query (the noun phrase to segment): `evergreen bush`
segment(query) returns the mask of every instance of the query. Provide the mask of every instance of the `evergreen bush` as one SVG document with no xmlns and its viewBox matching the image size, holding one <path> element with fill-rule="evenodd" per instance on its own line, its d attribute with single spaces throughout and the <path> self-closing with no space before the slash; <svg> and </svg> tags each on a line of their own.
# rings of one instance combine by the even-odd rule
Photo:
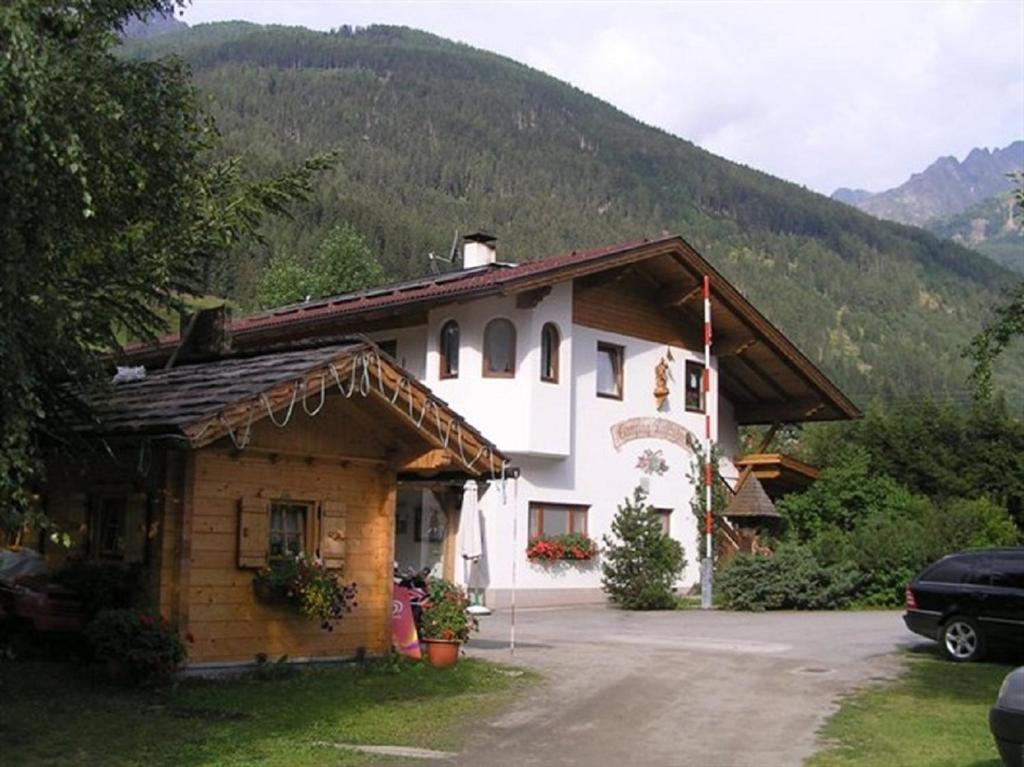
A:
<svg viewBox="0 0 1024 767">
<path fill-rule="evenodd" d="M 645 503 L 647 493 L 637 486 L 631 499 L 625 499 L 612 522 L 612 536 L 604 536 L 602 586 L 612 601 L 627 609 L 636 610 L 674 609 L 676 601 L 673 584 L 680 576 L 686 564 L 682 546 L 677 540 L 663 534 L 661 524 L 653 508 Z"/>
<path fill-rule="evenodd" d="M 771 556 L 739 554 L 731 561 L 718 578 L 717 591 L 721 605 L 731 609 L 757 611 L 779 609 L 833 609 L 846 607 L 852 603 L 863 578 L 853 564 L 827 566 L 820 563 L 808 547 L 792 544 L 784 544 Z"/>
</svg>

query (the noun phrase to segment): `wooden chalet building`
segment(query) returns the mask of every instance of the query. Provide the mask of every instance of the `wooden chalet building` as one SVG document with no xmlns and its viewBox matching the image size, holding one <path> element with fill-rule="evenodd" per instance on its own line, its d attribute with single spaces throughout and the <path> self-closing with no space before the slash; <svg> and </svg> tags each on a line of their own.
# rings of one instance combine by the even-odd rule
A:
<svg viewBox="0 0 1024 767">
<path fill-rule="evenodd" d="M 141 563 L 149 588 L 149 603 L 194 639 L 188 647 L 190 665 L 250 663 L 260 654 L 301 659 L 350 657 L 356 653 L 385 654 L 391 645 L 392 577 L 398 480 L 415 481 L 423 473 L 472 481 L 499 477 L 507 457 L 429 390 L 365 340 L 332 340 L 311 346 L 260 352 L 188 344 L 179 348 L 172 367 L 161 366 L 90 396 L 99 421 L 82 427 L 98 449 L 87 467 L 51 461 L 44 500 L 50 515 L 79 536 L 69 555 L 107 562 Z M 293 609 L 263 604 L 254 594 L 253 575 L 274 557 L 300 551 L 319 558 L 358 586 L 357 607 L 330 633 Z M 59 566 L 69 553 L 50 545 L 43 550 L 52 566 Z"/>
</svg>

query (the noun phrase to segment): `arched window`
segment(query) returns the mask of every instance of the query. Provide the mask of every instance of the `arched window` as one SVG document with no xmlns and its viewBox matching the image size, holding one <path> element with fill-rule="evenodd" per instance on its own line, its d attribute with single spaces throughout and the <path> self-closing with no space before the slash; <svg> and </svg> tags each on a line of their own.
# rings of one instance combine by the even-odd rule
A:
<svg viewBox="0 0 1024 767">
<path fill-rule="evenodd" d="M 554 323 L 547 323 L 542 327 L 541 342 L 541 381 L 558 383 L 559 371 L 559 333 Z"/>
<path fill-rule="evenodd" d="M 510 320 L 500 318 L 489 321 L 484 332 L 483 376 L 488 377 L 513 377 L 515 372 L 516 342 L 516 335 L 514 326 Z"/>
<path fill-rule="evenodd" d="M 439 378 L 458 378 L 459 366 L 460 334 L 458 322 L 449 319 L 442 327 L 440 335 L 440 365 Z"/>
</svg>

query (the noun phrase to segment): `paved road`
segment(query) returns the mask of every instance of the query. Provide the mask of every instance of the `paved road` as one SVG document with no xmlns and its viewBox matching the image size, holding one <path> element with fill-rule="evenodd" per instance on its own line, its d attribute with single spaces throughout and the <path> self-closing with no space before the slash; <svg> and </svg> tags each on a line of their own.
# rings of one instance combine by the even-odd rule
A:
<svg viewBox="0 0 1024 767">
<path fill-rule="evenodd" d="M 903 627 L 898 612 L 736 614 L 723 612 L 630 613 L 599 607 L 519 611 L 514 656 L 508 650 L 509 615 L 505 612 L 483 619 L 481 633 L 469 646 L 469 655 L 539 669 L 547 679 L 497 720 L 479 724 L 469 735 L 464 752 L 452 763 L 467 767 L 518 767 L 563 765 L 669 767 L 700 765 L 704 767 L 766 767 L 797 765 L 816 749 L 816 733 L 842 694 L 867 681 L 892 677 L 901 666 L 893 650 L 921 643 Z"/>
</svg>

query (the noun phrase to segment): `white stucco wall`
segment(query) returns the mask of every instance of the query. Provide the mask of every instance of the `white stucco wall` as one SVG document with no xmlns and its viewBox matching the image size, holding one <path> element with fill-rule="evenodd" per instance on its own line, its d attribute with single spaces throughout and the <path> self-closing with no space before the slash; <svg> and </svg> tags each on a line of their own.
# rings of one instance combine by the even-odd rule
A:
<svg viewBox="0 0 1024 767">
<path fill-rule="evenodd" d="M 595 592 L 600 588 L 600 559 L 587 563 L 531 563 L 526 556 L 530 501 L 588 505 L 588 534 L 598 541 L 607 533 L 619 505 L 645 477 L 649 485 L 648 503 L 656 507 L 672 509 L 670 534 L 682 543 L 689 564 L 679 585 L 688 587 L 698 580 L 697 524 L 689 505 L 695 491 L 689 477 L 693 456 L 688 449 L 663 439 L 641 438 L 614 448 L 611 430 L 615 424 L 633 418 L 653 417 L 672 420 L 700 439 L 705 429 L 705 414 L 686 412 L 683 396 L 684 367 L 686 359 L 701 361 L 703 356 L 672 346 L 668 400 L 664 409 L 658 411 L 654 397 L 655 367 L 670 348 L 662 344 L 579 326 L 571 326 L 572 357 L 570 434 L 572 450 L 567 458 L 519 454 L 511 456 L 521 471 L 520 479 L 508 482 L 504 502 L 499 489 L 494 487 L 481 497 L 486 562 L 481 575 L 489 591 L 498 594 L 497 602 L 504 603 L 512 586 L 513 562 L 515 567 L 515 585 L 525 603 L 537 601 L 529 593 L 534 590 L 584 590 Z M 596 397 L 596 364 L 598 340 L 624 346 L 624 395 L 622 401 Z M 730 456 L 737 442 L 731 405 L 717 398 L 717 375 L 713 375 L 710 402 L 718 405 L 722 420 L 717 429 L 723 451 Z M 660 450 L 669 468 L 663 476 L 645 476 L 635 465 L 645 449 Z M 512 420 L 521 416 L 509 411 L 504 417 Z M 735 471 L 729 461 L 726 472 Z"/>
<path fill-rule="evenodd" d="M 430 311 L 426 325 L 372 333 L 373 340 L 396 339 L 398 360 L 505 452 L 522 473 L 516 480 L 485 485 L 480 496 L 480 522 L 485 556 L 472 572 L 456 561 L 456 579 L 488 590 L 492 602 L 507 603 L 514 579 L 522 604 L 544 602 L 544 595 L 557 595 L 550 601 L 573 602 L 572 593 L 600 598 L 600 559 L 587 563 L 532 563 L 526 557 L 530 501 L 588 505 L 588 534 L 599 542 L 609 530 L 618 506 L 646 476 L 635 465 L 644 449 L 660 450 L 669 468 L 665 475 L 646 477 L 650 491 L 647 502 L 656 507 L 672 509 L 670 534 L 682 543 L 688 564 L 680 585 L 687 588 L 698 580 L 697 524 L 689 505 L 695 490 L 689 478 L 693 457 L 688 449 L 661 438 L 641 438 L 614 448 L 611 427 L 632 418 L 661 418 L 675 422 L 699 439 L 704 435 L 705 414 L 687 412 L 683 399 L 685 361 L 702 361 L 702 355 L 672 346 L 667 406 L 658 411 L 654 397 L 655 367 L 671 348 L 663 344 L 572 324 L 572 283 L 559 284 L 534 308 L 518 309 L 514 297 L 483 299 Z M 483 334 L 486 323 L 499 316 L 511 320 L 516 328 L 516 373 L 514 378 L 483 377 Z M 624 347 L 624 398 L 620 401 L 596 396 L 597 344 L 600 340 Z M 738 432 L 731 403 L 718 397 L 716 372 L 709 401 L 723 458 L 720 471 L 729 480 L 738 474 L 729 458 L 738 451 Z M 439 339 L 441 326 L 452 318 L 460 324 L 459 377 L 440 379 Z M 554 322 L 560 334 L 558 383 L 540 381 L 540 331 L 546 322 Z M 455 552 L 463 551 L 460 528 Z"/>
<path fill-rule="evenodd" d="M 515 297 L 482 299 L 468 304 L 450 306 L 431 312 L 428 318 L 424 382 L 506 453 L 568 456 L 570 450 L 571 334 L 571 284 L 557 286 L 535 309 L 517 309 Z M 483 376 L 483 337 L 486 324 L 495 318 L 507 318 L 516 328 L 516 370 L 513 378 Z M 560 347 L 561 376 L 557 385 L 540 380 L 540 336 L 543 325 L 548 321 L 556 323 L 562 336 Z M 448 320 L 458 321 L 460 330 L 459 374 L 457 378 L 440 378 L 440 330 Z"/>
</svg>

